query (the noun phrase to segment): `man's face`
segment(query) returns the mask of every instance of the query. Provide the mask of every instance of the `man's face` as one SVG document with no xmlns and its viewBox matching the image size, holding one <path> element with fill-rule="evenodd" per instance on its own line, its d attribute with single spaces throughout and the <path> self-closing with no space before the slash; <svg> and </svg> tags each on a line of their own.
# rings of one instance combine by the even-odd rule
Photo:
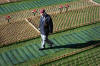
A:
<svg viewBox="0 0 100 66">
<path fill-rule="evenodd" d="M 40 13 L 41 16 L 43 16 L 43 13 Z"/>
</svg>

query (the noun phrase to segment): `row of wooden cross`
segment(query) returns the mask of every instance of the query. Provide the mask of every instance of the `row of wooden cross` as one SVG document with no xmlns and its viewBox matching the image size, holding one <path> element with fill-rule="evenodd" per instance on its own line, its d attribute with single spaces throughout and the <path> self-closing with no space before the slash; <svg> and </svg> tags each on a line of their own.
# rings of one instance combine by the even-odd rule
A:
<svg viewBox="0 0 100 66">
<path fill-rule="evenodd" d="M 59 8 L 59 12 L 62 13 L 63 8 L 66 8 L 66 13 L 68 11 L 69 5 L 70 4 L 65 4 L 65 6 L 60 5 Z M 38 13 L 38 12 L 35 8 L 32 12 L 35 17 L 36 13 Z M 11 16 L 6 16 L 6 21 L 7 19 L 9 23 L 10 22 Z"/>
</svg>

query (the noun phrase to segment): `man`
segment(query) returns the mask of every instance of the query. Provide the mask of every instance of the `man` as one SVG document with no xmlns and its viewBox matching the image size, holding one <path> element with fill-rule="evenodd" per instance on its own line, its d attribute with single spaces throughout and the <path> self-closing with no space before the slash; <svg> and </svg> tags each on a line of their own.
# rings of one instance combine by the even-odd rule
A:
<svg viewBox="0 0 100 66">
<path fill-rule="evenodd" d="M 40 12 L 41 17 L 40 18 L 40 23 L 39 28 L 41 35 L 42 40 L 41 44 L 41 48 L 38 50 L 42 50 L 45 49 L 45 43 L 47 42 L 51 49 L 53 43 L 48 39 L 48 35 L 53 32 L 53 23 L 51 18 L 50 15 L 48 15 L 45 11 L 45 9 L 41 9 Z"/>
</svg>

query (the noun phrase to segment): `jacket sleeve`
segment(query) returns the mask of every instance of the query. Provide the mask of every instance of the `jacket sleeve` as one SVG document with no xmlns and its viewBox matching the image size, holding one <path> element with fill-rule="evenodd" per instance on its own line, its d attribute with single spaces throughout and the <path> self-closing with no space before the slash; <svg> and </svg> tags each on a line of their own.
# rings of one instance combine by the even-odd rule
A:
<svg viewBox="0 0 100 66">
<path fill-rule="evenodd" d="M 51 17 L 49 15 L 49 22 L 48 20 L 49 28 L 49 32 L 52 33 L 53 33 L 53 23 Z"/>
<path fill-rule="evenodd" d="M 53 23 L 51 18 L 51 22 L 50 26 L 51 28 L 50 29 L 50 33 L 53 33 Z"/>
<path fill-rule="evenodd" d="M 48 26 L 49 30 L 48 28 L 49 32 L 49 33 L 53 33 L 53 24 L 52 20 L 50 16 L 46 17 L 45 21 Z"/>
</svg>

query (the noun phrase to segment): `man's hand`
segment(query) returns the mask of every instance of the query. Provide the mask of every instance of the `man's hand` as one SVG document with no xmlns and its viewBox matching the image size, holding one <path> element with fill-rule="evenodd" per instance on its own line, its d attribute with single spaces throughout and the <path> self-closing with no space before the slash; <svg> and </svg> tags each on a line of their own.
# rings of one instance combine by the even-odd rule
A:
<svg viewBox="0 0 100 66">
<path fill-rule="evenodd" d="M 40 31 L 40 28 L 37 29 Z"/>
</svg>

